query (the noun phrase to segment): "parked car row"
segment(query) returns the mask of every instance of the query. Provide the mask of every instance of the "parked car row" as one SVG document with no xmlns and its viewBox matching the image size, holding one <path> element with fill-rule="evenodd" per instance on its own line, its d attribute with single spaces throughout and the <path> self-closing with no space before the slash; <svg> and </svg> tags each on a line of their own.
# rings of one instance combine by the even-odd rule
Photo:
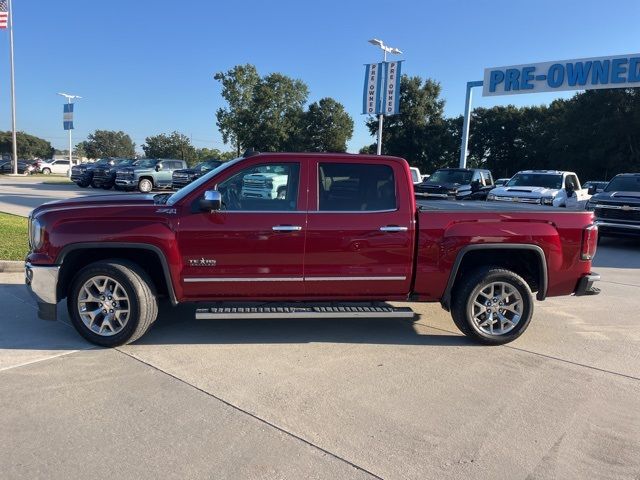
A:
<svg viewBox="0 0 640 480">
<path fill-rule="evenodd" d="M 102 158 L 93 163 L 85 163 L 72 167 L 71 178 L 78 186 L 85 188 L 89 186 L 106 189 L 114 188 L 120 190 L 137 190 L 143 193 L 148 193 L 155 189 L 170 189 L 177 190 L 187 185 L 211 170 L 221 165 L 222 161 L 213 159 L 204 161 L 189 169 L 185 161 L 174 159 L 160 159 L 146 158 L 142 159 L 114 158 Z"/>
<path fill-rule="evenodd" d="M 520 171 L 510 178 L 501 178 L 494 182 L 490 171 L 479 169 L 444 168 L 438 170 L 427 180 L 414 185 L 415 195 L 420 198 L 467 200 L 483 200 L 500 202 L 519 203 L 594 210 L 596 219 L 601 235 L 640 236 L 640 173 L 631 173 L 619 174 L 610 181 L 589 181 L 582 185 L 574 172 L 551 170 L 530 170 Z"/>
</svg>

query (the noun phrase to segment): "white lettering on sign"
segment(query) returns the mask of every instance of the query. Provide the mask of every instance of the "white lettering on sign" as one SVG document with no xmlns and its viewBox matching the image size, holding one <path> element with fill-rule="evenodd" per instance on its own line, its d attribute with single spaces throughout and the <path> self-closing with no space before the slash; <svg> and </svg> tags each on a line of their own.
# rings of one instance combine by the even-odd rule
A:
<svg viewBox="0 0 640 480">
<path fill-rule="evenodd" d="M 369 114 L 373 115 L 380 112 L 380 90 L 381 71 L 380 73 L 381 64 L 368 64 L 366 68 L 365 87 L 363 103 L 363 114 Z"/>
</svg>

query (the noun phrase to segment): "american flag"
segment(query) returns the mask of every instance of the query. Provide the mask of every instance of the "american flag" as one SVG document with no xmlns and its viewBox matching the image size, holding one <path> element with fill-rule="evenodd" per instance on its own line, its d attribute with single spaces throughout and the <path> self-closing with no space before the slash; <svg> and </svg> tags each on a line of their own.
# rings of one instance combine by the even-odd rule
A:
<svg viewBox="0 0 640 480">
<path fill-rule="evenodd" d="M 8 19 L 8 15 L 7 0 L 0 0 L 0 29 L 6 29 L 7 27 Z"/>
</svg>

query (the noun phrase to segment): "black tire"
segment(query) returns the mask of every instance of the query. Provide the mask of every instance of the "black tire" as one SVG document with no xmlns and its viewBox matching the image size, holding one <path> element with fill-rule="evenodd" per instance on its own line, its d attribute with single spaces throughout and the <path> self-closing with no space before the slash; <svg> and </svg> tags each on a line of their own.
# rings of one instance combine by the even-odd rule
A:
<svg viewBox="0 0 640 480">
<path fill-rule="evenodd" d="M 497 267 L 484 267 L 472 271 L 459 281 L 454 288 L 451 305 L 451 314 L 454 322 L 460 331 L 477 342 L 489 345 L 499 345 L 511 342 L 524 333 L 532 319 L 534 301 L 532 293 L 528 284 L 522 277 L 511 271 Z M 490 334 L 486 332 L 477 324 L 473 320 L 470 310 L 473 303 L 483 286 L 487 286 L 495 282 L 504 283 L 518 292 L 522 300 L 522 310 L 519 320 L 511 330 L 502 334 Z M 494 308 L 501 308 L 496 305 Z"/>
<path fill-rule="evenodd" d="M 87 188 L 89 185 L 89 183 L 84 182 L 81 182 L 77 183 L 78 186 L 82 188 Z"/>
<path fill-rule="evenodd" d="M 102 184 L 101 188 L 105 190 L 110 190 L 112 187 L 112 185 L 107 183 L 106 184 Z"/>
<path fill-rule="evenodd" d="M 51 174 L 51 169 L 47 168 L 43 168 L 42 170 L 42 174 L 47 175 Z"/>
<path fill-rule="evenodd" d="M 109 259 L 93 263 L 83 268 L 74 278 L 67 296 L 67 306 L 70 317 L 75 328 L 85 339 L 97 345 L 105 347 L 114 347 L 136 341 L 145 333 L 157 317 L 158 311 L 157 297 L 154 285 L 147 273 L 134 263 L 119 259 Z M 87 327 L 81 318 L 77 307 L 81 290 L 85 283 L 95 276 L 108 276 L 120 283 L 129 298 L 129 306 L 130 316 L 122 330 L 111 336 L 100 335 Z"/>
<path fill-rule="evenodd" d="M 138 186 L 138 190 L 142 193 L 150 193 L 153 189 L 153 183 L 152 179 L 144 178 L 139 181 Z"/>
<path fill-rule="evenodd" d="M 92 188 L 97 188 L 95 189 L 99 188 L 99 185 L 96 184 L 95 181 L 92 180 L 90 183 L 90 184 Z"/>
</svg>

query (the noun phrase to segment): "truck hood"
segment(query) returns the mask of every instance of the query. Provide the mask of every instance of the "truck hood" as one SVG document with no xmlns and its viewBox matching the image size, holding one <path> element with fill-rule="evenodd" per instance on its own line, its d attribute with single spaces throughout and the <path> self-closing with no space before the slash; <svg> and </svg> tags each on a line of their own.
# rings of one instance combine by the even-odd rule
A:
<svg viewBox="0 0 640 480">
<path fill-rule="evenodd" d="M 102 195 L 88 196 L 50 202 L 43 204 L 32 211 L 31 214 L 34 217 L 46 212 L 56 210 L 65 210 L 69 209 L 78 210 L 84 209 L 89 213 L 92 218 L 97 217 L 96 208 L 103 208 L 112 207 L 116 209 L 124 208 L 129 209 L 137 207 L 154 206 L 162 207 L 163 205 L 157 204 L 153 201 L 156 194 L 149 194 L 145 195 L 137 194 L 124 194 L 122 195 Z"/>
<path fill-rule="evenodd" d="M 626 191 L 614 191 L 610 192 L 603 192 L 593 195 L 589 201 L 593 203 L 601 201 L 608 204 L 623 204 L 636 206 L 640 205 L 640 192 Z"/>
<path fill-rule="evenodd" d="M 521 197 L 533 198 L 550 197 L 555 197 L 559 191 L 558 189 L 551 189 L 543 187 L 514 186 L 512 187 L 498 187 L 491 190 L 490 193 L 498 196 Z"/>
</svg>

